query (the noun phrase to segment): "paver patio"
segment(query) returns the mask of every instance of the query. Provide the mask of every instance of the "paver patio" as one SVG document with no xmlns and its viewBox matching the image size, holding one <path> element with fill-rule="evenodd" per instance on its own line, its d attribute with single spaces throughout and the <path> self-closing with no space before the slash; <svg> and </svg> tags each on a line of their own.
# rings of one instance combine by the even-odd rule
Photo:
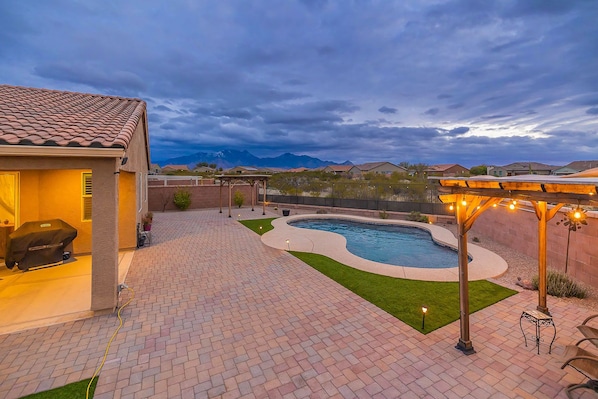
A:
<svg viewBox="0 0 598 399">
<path fill-rule="evenodd" d="M 532 345 L 525 347 L 518 322 L 522 311 L 537 305 L 537 292 L 525 291 L 471 315 L 471 336 L 477 353 L 467 357 L 454 348 L 460 334 L 458 321 L 425 336 L 324 276 L 286 252 L 265 246 L 257 235 L 233 219 L 213 209 L 154 214 L 152 245 L 136 252 L 126 282 L 136 292 L 134 301 L 122 311 L 124 325 L 114 341 L 98 383 L 95 398 L 445 398 L 563 398 L 565 385 L 583 380 L 577 372 L 560 369 L 563 347 L 581 338 L 575 327 L 592 312 L 573 303 L 549 297 L 548 304 L 557 326 L 557 337 L 550 355 L 544 342 L 539 356 Z M 0 397 L 15 398 L 90 377 L 102 359 L 108 341 L 119 323 L 115 314 L 0 336 Z M 262 218 L 261 212 L 244 209 L 239 212 L 242 218 Z M 434 317 L 432 308 L 426 317 Z"/>
</svg>

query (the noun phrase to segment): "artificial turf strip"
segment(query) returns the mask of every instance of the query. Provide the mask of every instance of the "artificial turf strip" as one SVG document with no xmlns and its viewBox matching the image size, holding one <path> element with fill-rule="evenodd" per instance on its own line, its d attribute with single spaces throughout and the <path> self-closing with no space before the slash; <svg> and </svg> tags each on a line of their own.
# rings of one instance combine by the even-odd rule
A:
<svg viewBox="0 0 598 399">
<path fill-rule="evenodd" d="M 394 278 L 375 274 L 354 269 L 322 255 L 309 253 L 290 251 L 290 253 L 351 291 L 419 331 L 427 333 L 459 319 L 459 284 L 455 282 L 434 282 Z M 469 282 L 470 313 L 477 311 L 513 295 L 518 292 L 484 280 Z M 425 319 L 425 327 L 422 331 L 422 306 L 426 306 L 428 310 Z"/>
<path fill-rule="evenodd" d="M 21 399 L 82 399 L 86 398 L 86 394 L 90 379 L 79 381 L 54 389 L 22 397 Z M 96 377 L 91 385 L 89 398 L 93 398 L 98 378 Z"/>
<path fill-rule="evenodd" d="M 271 221 L 277 218 L 265 218 L 263 219 L 245 220 L 241 220 L 240 223 L 244 225 L 256 233 L 261 235 L 273 229 Z M 262 226 L 261 232 L 259 227 Z"/>
</svg>

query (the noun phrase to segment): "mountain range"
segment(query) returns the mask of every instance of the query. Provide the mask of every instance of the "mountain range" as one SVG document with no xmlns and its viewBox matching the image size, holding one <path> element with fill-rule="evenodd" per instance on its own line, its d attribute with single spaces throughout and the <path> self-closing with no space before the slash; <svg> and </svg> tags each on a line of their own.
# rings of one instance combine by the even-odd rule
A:
<svg viewBox="0 0 598 399">
<path fill-rule="evenodd" d="M 215 152 L 199 152 L 190 155 L 172 158 L 155 162 L 162 167 L 169 164 L 174 165 L 187 165 L 191 170 L 199 163 L 204 162 L 210 164 L 216 164 L 218 168 L 228 169 L 237 166 L 266 167 L 288 169 L 303 167 L 308 168 L 316 168 L 329 165 L 351 165 L 350 160 L 343 163 L 338 163 L 330 161 L 325 161 L 312 157 L 304 155 L 295 155 L 291 153 L 286 153 L 274 158 L 267 157 L 263 158 L 255 156 L 247 151 L 226 150 Z"/>
</svg>

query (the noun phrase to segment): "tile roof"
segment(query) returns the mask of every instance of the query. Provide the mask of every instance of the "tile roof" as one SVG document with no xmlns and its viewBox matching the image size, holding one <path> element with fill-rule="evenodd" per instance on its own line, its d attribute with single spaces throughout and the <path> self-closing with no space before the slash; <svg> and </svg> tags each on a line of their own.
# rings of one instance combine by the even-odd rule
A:
<svg viewBox="0 0 598 399">
<path fill-rule="evenodd" d="M 142 100 L 100 95 L 13 86 L 9 85 L 0 85 L 0 145 L 56 146 L 67 147 L 127 148 L 136 127 L 143 117 L 147 104 Z"/>
</svg>

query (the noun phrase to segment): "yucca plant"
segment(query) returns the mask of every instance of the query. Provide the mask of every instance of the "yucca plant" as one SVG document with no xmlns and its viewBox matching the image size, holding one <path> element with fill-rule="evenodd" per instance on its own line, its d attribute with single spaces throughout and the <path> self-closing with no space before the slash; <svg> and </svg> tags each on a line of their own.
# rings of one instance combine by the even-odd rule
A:
<svg viewBox="0 0 598 399">
<path fill-rule="evenodd" d="M 568 297 L 585 298 L 587 295 L 587 290 L 581 285 L 575 281 L 566 274 L 553 271 L 547 271 L 547 294 L 558 297 Z M 537 290 L 539 285 L 539 278 L 536 274 L 532 279 L 533 288 Z"/>
</svg>

